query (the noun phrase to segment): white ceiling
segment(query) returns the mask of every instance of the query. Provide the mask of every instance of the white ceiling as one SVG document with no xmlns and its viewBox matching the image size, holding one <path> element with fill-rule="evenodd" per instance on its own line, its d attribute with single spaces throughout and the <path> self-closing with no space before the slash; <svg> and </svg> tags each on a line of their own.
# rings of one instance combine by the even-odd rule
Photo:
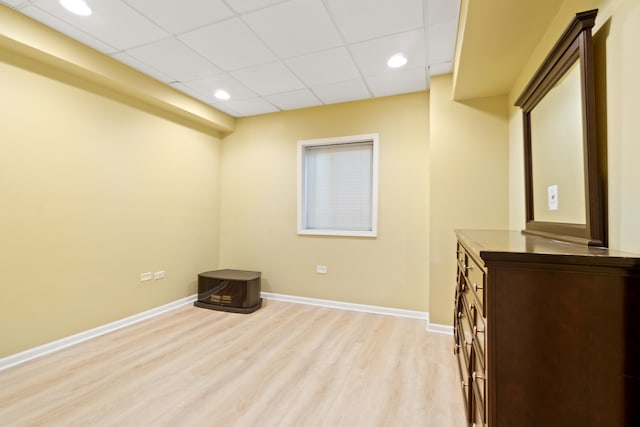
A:
<svg viewBox="0 0 640 427">
<path fill-rule="evenodd" d="M 56 0 L 0 0 L 20 12 L 229 114 L 237 117 L 427 90 L 429 76 L 451 72 L 458 21 L 459 0 L 85 0 L 94 12 L 89 18 L 68 13 Z M 409 58 L 406 67 L 394 70 L 386 66 L 387 59 L 400 51 Z M 213 92 L 220 87 L 230 93 L 231 99 L 222 102 L 213 97 Z"/>
</svg>

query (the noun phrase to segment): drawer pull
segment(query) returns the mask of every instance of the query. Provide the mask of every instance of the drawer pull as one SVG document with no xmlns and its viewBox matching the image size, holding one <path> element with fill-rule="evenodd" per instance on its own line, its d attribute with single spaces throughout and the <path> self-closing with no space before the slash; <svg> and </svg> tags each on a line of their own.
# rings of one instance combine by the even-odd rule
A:
<svg viewBox="0 0 640 427">
<path fill-rule="evenodd" d="M 463 314 L 462 311 L 459 311 L 457 315 L 458 318 L 462 318 Z"/>
<path fill-rule="evenodd" d="M 468 387 L 468 384 L 463 381 L 461 381 L 461 387 Z"/>
<path fill-rule="evenodd" d="M 478 330 L 477 326 L 474 326 L 473 328 L 473 332 L 476 336 L 480 333 L 484 333 L 484 331 L 482 330 Z"/>
<path fill-rule="evenodd" d="M 485 377 L 481 376 L 481 375 L 474 371 L 472 374 L 472 376 L 473 380 L 480 379 L 485 379 Z"/>
<path fill-rule="evenodd" d="M 482 286 L 476 285 L 478 284 L 474 282 L 473 285 L 475 291 L 477 292 L 480 288 L 481 291 L 483 288 Z"/>
<path fill-rule="evenodd" d="M 466 266 L 465 269 L 468 270 L 473 270 L 473 266 Z"/>
</svg>

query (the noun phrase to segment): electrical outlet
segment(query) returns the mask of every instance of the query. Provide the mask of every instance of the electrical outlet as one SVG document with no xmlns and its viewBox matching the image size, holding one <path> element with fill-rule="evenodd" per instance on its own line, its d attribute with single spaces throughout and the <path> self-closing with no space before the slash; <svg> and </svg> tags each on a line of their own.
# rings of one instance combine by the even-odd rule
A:
<svg viewBox="0 0 640 427">
<path fill-rule="evenodd" d="M 152 277 L 153 277 L 151 272 L 148 272 L 140 274 L 140 281 L 148 281 L 152 279 Z"/>
<path fill-rule="evenodd" d="M 327 274 L 328 270 L 327 266 L 323 265 L 317 265 L 316 268 L 316 272 L 320 274 Z"/>
<path fill-rule="evenodd" d="M 158 271 L 154 273 L 154 279 L 158 280 L 159 279 L 164 279 L 165 277 L 165 272 L 163 271 Z"/>
</svg>

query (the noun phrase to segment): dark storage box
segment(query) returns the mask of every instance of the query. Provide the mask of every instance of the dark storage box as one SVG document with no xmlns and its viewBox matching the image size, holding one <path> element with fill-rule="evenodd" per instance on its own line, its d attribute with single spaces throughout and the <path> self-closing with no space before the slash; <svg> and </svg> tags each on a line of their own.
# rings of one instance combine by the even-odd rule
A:
<svg viewBox="0 0 640 427">
<path fill-rule="evenodd" d="M 261 272 L 225 269 L 206 272 L 198 274 L 198 298 L 194 305 L 198 307 L 231 312 L 246 313 L 250 313 L 260 308 L 262 303 L 261 292 Z"/>
</svg>

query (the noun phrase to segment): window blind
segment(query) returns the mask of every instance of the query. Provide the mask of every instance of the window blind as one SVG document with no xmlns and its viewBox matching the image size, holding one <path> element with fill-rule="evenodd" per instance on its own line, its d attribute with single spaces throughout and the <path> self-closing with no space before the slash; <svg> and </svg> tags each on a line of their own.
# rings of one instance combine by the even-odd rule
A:
<svg viewBox="0 0 640 427">
<path fill-rule="evenodd" d="M 354 143 L 311 146 L 305 147 L 304 160 L 304 216 L 306 229 L 319 230 L 372 231 L 373 175 L 373 141 L 365 141 Z"/>
</svg>

